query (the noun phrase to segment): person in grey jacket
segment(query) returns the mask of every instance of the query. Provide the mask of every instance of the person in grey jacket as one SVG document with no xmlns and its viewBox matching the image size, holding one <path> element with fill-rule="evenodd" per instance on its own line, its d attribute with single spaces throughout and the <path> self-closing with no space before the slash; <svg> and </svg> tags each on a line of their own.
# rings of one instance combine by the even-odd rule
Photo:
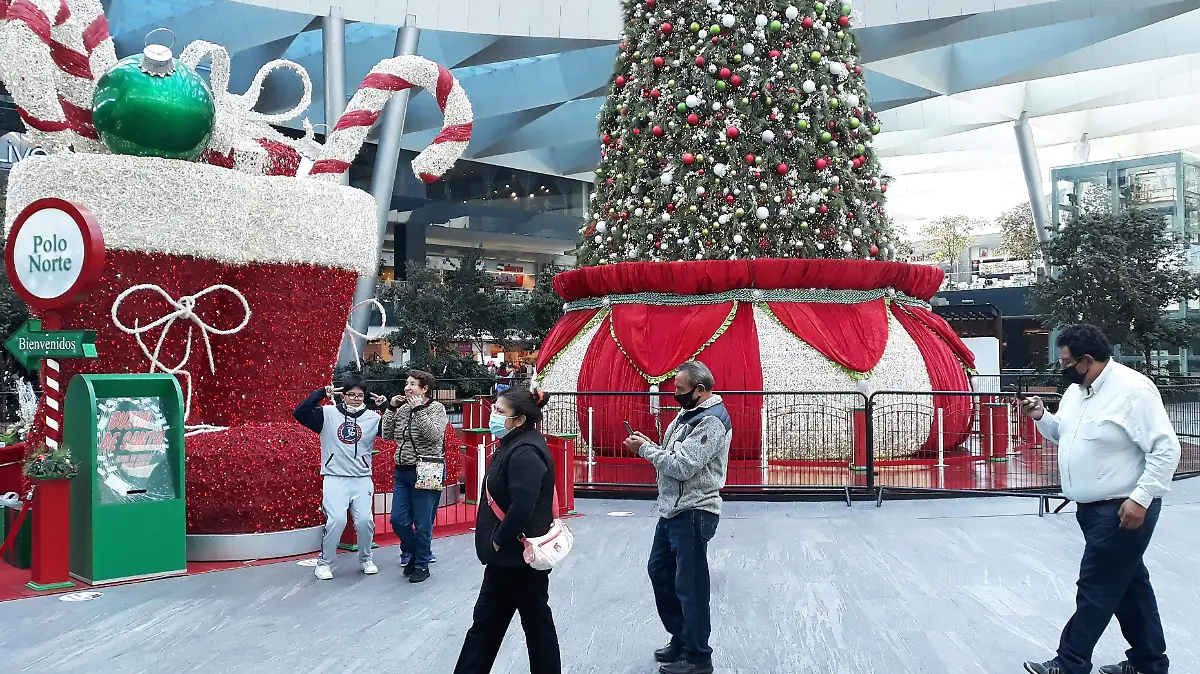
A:
<svg viewBox="0 0 1200 674">
<path fill-rule="evenodd" d="M 725 486 L 733 426 L 720 396 L 713 394 L 714 378 L 708 367 L 696 360 L 683 364 L 675 378 L 675 398 L 682 410 L 665 431 L 661 446 L 638 432 L 624 441 L 626 449 L 646 459 L 656 468 L 658 491 L 657 510 L 659 517 L 647 568 L 660 618 L 671 638 L 667 646 L 654 652 L 662 674 L 707 674 L 713 671 L 710 645 L 710 580 L 706 548 L 717 530 L 722 503 L 720 489 Z"/>
<path fill-rule="evenodd" d="M 379 572 L 372 560 L 372 549 L 374 532 L 372 462 L 374 445 L 382 423 L 379 413 L 367 409 L 365 383 L 361 378 L 353 375 L 345 379 L 340 390 L 331 386 L 314 391 L 293 411 L 296 420 L 320 436 L 323 484 L 322 509 L 326 517 L 321 550 L 314 573 L 318 579 L 327 580 L 333 577 L 331 567 L 347 521 L 347 509 L 351 511 L 358 539 L 358 556 L 363 573 L 370 575 Z M 343 400 L 334 405 L 321 405 L 325 400 L 334 398 L 339 392 Z M 387 401 L 383 396 L 373 395 L 376 405 Z"/>
<path fill-rule="evenodd" d="M 395 396 L 383 419 L 383 437 L 396 441 L 393 501 L 390 522 L 401 543 L 401 558 L 405 574 L 413 584 L 429 579 L 429 564 L 432 557 L 431 548 L 434 513 L 442 492 L 416 488 L 418 459 L 445 461 L 444 440 L 448 417 L 444 406 L 431 398 L 436 379 L 427 372 L 413 370 L 408 374 L 403 396 Z"/>
</svg>

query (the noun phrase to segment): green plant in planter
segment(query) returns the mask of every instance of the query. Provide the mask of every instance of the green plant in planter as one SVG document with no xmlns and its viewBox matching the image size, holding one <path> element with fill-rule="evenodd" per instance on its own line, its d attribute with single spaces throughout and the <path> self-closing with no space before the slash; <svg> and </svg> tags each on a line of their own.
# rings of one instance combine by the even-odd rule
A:
<svg viewBox="0 0 1200 674">
<path fill-rule="evenodd" d="M 31 479 L 41 480 L 68 479 L 75 477 L 78 473 L 78 467 L 72 462 L 70 450 L 63 445 L 53 450 L 42 443 L 31 448 L 27 453 L 24 465 L 24 474 Z"/>
</svg>

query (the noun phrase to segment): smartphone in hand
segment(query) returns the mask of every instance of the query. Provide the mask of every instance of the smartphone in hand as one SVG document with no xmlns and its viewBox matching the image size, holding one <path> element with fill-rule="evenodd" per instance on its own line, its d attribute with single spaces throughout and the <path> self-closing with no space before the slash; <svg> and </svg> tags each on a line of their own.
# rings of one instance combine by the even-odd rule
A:
<svg viewBox="0 0 1200 674">
<path fill-rule="evenodd" d="M 632 427 L 628 421 L 623 422 L 629 436 L 631 436 L 635 435 L 635 433 Z"/>
<path fill-rule="evenodd" d="M 1010 391 L 1009 391 L 1018 402 L 1023 402 L 1026 398 L 1025 394 L 1016 385 L 1012 385 L 1009 387 Z"/>
</svg>

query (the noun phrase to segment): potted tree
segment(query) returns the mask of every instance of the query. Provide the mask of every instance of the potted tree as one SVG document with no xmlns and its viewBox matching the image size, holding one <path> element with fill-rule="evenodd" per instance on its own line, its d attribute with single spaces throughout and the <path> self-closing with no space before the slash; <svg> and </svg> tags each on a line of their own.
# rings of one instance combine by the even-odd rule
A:
<svg viewBox="0 0 1200 674">
<path fill-rule="evenodd" d="M 78 468 L 71 458 L 70 450 L 63 446 L 52 448 L 40 442 L 29 449 L 24 465 L 24 474 L 34 483 L 34 498 L 33 507 L 35 514 L 32 545 L 32 579 L 27 586 L 38 591 L 54 590 L 73 586 L 69 579 L 70 505 L 70 479 L 78 475 Z"/>
</svg>

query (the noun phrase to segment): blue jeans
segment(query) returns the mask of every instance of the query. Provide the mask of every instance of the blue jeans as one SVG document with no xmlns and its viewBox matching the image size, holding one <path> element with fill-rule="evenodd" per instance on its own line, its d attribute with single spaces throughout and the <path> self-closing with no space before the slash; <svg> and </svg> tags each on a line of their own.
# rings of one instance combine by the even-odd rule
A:
<svg viewBox="0 0 1200 674">
<path fill-rule="evenodd" d="M 417 568 L 428 568 L 433 527 L 433 512 L 441 496 L 441 491 L 421 490 L 415 488 L 416 478 L 416 467 L 396 467 L 394 471 L 394 485 L 391 517 L 390 522 L 394 531 L 400 540 L 402 551 L 412 555 L 412 564 Z"/>
<path fill-rule="evenodd" d="M 714 537 L 719 521 L 719 515 L 699 510 L 687 510 L 670 519 L 660 518 L 657 525 L 648 564 L 648 571 L 660 618 L 673 643 L 682 647 L 685 660 L 702 665 L 710 663 L 712 651 L 708 643 L 711 630 L 710 611 L 710 581 L 707 553 L 708 542 Z"/>
<path fill-rule="evenodd" d="M 1094 648 L 1113 617 L 1117 619 L 1123 635 L 1130 646 L 1125 657 L 1138 671 L 1147 674 L 1166 674 L 1168 670 L 1165 640 L 1155 596 L 1143 558 L 1159 517 L 1162 501 L 1153 500 L 1140 529 L 1124 530 L 1119 528 L 1119 512 L 1122 500 L 1078 505 L 1077 519 L 1085 538 L 1085 547 L 1079 573 L 1076 611 L 1065 627 L 1061 636 L 1057 658 L 1067 674 L 1082 674 L 1093 671 L 1091 660 Z"/>
</svg>

